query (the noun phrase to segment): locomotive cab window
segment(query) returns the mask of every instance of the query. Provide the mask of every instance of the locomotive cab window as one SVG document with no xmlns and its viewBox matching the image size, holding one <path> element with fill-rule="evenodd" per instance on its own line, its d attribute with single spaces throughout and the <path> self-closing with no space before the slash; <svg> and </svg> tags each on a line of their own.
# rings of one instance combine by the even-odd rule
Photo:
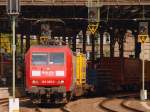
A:
<svg viewBox="0 0 150 112">
<path fill-rule="evenodd" d="M 64 53 L 50 53 L 49 65 L 50 64 L 64 64 Z"/>
<path fill-rule="evenodd" d="M 48 63 L 48 53 L 32 53 L 32 65 L 47 65 Z"/>
</svg>

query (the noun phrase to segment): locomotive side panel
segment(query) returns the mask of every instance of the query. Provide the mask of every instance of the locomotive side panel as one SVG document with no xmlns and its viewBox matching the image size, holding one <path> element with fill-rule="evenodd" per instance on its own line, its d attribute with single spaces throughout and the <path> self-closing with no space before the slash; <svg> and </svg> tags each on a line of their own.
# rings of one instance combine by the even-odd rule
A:
<svg viewBox="0 0 150 112">
<path fill-rule="evenodd" d="M 72 59 L 73 55 L 70 49 L 66 49 L 66 73 L 67 71 L 66 78 L 66 82 L 65 80 L 66 87 L 66 91 L 71 91 L 71 87 L 73 86 L 73 82 L 72 84 L 73 80 L 73 66 Z"/>
<path fill-rule="evenodd" d="M 27 75 L 25 75 L 26 89 L 28 90 L 29 89 L 31 84 L 30 83 L 30 77 L 29 79 L 30 71 L 30 48 L 29 50 L 25 55 L 25 74 Z"/>
</svg>

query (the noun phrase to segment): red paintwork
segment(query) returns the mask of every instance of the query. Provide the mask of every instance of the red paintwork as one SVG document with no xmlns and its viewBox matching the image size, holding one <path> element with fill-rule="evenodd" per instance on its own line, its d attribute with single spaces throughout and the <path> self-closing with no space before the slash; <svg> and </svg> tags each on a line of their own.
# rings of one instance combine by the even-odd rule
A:
<svg viewBox="0 0 150 112">
<path fill-rule="evenodd" d="M 72 56 L 72 52 L 69 47 L 65 46 L 53 46 L 49 47 L 41 46 L 32 46 L 27 52 L 25 55 L 26 74 L 26 89 L 29 90 L 30 90 L 32 86 L 45 86 L 49 87 L 58 86 L 64 86 L 66 87 L 66 91 L 70 91 L 71 86 L 73 81 L 73 74 Z M 31 64 L 32 60 L 32 52 L 41 52 L 52 53 L 56 53 L 63 52 L 65 58 L 64 65 L 40 65 L 36 66 Z M 51 74 L 51 76 L 46 76 L 46 74 L 41 74 L 41 76 L 32 76 L 32 70 L 37 71 L 52 71 L 54 74 Z M 56 71 L 64 71 L 65 76 L 55 76 L 55 70 Z M 39 81 L 39 83 L 37 84 L 33 84 L 32 81 L 34 80 Z M 62 84 L 58 83 L 59 80 L 63 80 L 65 82 Z M 45 82 L 46 83 L 42 83 L 42 81 L 45 81 Z M 48 82 L 50 83 L 46 82 L 47 81 L 50 81 Z"/>
</svg>

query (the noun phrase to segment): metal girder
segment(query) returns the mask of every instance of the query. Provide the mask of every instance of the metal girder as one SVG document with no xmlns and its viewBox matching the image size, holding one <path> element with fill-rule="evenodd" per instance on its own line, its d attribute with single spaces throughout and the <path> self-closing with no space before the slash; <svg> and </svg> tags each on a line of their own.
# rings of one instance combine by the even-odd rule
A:
<svg viewBox="0 0 150 112">
<path fill-rule="evenodd" d="M 66 6 L 64 5 L 69 6 L 67 5 L 71 6 L 69 5 L 84 6 L 88 6 L 88 1 L 88 0 L 25 0 L 21 0 L 21 5 L 42 5 L 57 6 L 64 6 L 62 5 Z M 150 1 L 148 0 L 89 0 L 90 1 L 92 1 L 93 5 L 93 6 L 97 6 L 99 7 L 105 5 L 150 5 Z M 7 1 L 6 3 L 7 0 L 0 0 L 0 5 L 6 5 Z"/>
</svg>

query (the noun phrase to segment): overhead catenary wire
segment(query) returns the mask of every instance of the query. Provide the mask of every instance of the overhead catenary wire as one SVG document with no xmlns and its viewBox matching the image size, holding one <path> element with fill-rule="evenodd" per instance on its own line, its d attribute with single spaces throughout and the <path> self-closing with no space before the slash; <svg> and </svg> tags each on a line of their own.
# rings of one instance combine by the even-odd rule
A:
<svg viewBox="0 0 150 112">
<path fill-rule="evenodd" d="M 117 20 L 122 21 L 127 21 L 132 20 L 130 21 L 137 19 L 135 20 L 139 21 L 143 20 L 141 17 L 132 19 L 122 18 L 109 18 L 111 17 L 107 18 L 110 20 L 108 21 L 119 21 Z M 35 21 L 41 20 L 44 18 L 21 18 L 19 20 L 18 18 L 18 22 L 20 20 Z M 62 18 L 60 19 L 67 20 L 79 20 L 88 21 L 88 19 L 86 18 L 81 18 L 75 17 L 77 18 Z M 106 18 L 101 18 L 101 21 L 105 21 L 108 19 Z M 145 18 L 145 20 L 148 20 L 146 21 L 150 20 L 150 18 Z M 59 19 L 57 18 L 52 18 L 55 19 Z"/>
</svg>

